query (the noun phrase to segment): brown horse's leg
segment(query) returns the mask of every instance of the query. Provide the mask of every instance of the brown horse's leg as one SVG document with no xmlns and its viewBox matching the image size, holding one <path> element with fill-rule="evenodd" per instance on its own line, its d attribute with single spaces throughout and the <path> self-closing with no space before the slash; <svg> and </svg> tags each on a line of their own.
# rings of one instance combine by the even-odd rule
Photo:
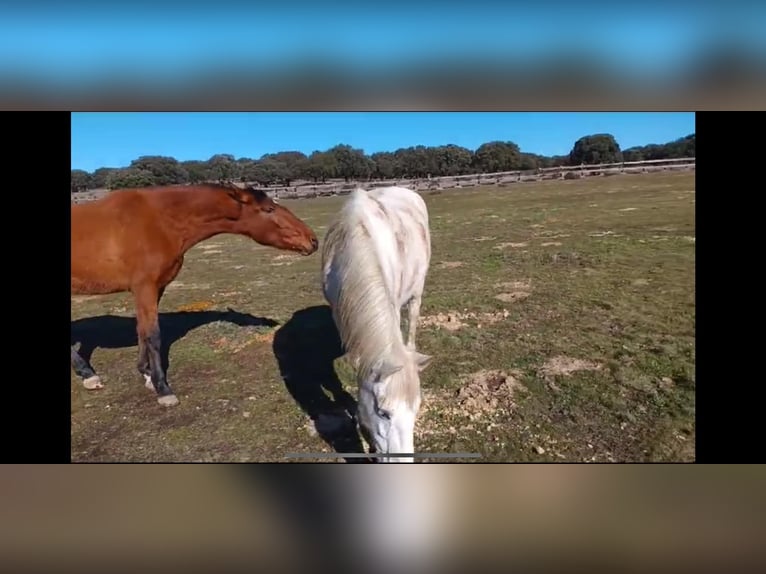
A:
<svg viewBox="0 0 766 574">
<path fill-rule="evenodd" d="M 151 375 L 151 380 L 158 395 L 158 402 L 164 406 L 172 406 L 177 404 L 178 400 L 168 384 L 162 366 L 160 352 L 161 339 L 158 318 L 158 290 L 154 285 L 145 284 L 136 287 L 133 291 L 137 310 L 137 332 L 139 340 L 144 344 L 145 352 L 148 357 Z"/>
<path fill-rule="evenodd" d="M 155 390 L 151 377 L 151 369 L 147 347 L 144 343 L 143 339 L 139 335 L 138 340 L 138 346 L 139 354 L 137 366 L 138 371 L 144 378 L 146 387 L 151 390 Z"/>
<path fill-rule="evenodd" d="M 139 356 L 137 366 L 139 373 L 143 375 L 145 382 L 145 386 L 150 390 L 155 390 L 154 384 L 152 382 L 150 360 L 149 362 L 148 348 L 144 343 L 143 339 L 139 335 L 138 342 Z M 161 287 L 159 291 L 157 299 L 158 308 L 159 307 L 159 303 L 165 291 L 165 287 Z"/>
<path fill-rule="evenodd" d="M 83 379 L 83 385 L 86 389 L 91 390 L 100 389 L 104 387 L 100 378 L 86 360 L 82 358 L 76 350 L 72 346 L 71 351 L 71 364 L 76 374 Z"/>
</svg>

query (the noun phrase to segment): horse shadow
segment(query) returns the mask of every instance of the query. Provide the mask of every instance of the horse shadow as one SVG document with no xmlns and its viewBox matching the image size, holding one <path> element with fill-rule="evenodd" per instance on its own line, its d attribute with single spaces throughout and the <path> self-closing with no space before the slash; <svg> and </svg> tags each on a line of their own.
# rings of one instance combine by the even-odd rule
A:
<svg viewBox="0 0 766 574">
<path fill-rule="evenodd" d="M 78 353 L 84 360 L 90 363 L 93 352 L 98 348 L 118 349 L 122 348 L 137 347 L 136 318 L 132 317 L 109 315 L 103 315 L 71 321 L 71 338 L 70 343 L 73 347 L 78 341 L 80 345 Z M 273 327 L 280 324 L 276 321 L 229 309 L 225 311 L 187 311 L 160 313 L 159 318 L 161 341 L 160 353 L 163 370 L 167 370 L 169 365 L 169 354 L 171 346 L 193 329 L 218 321 L 223 321 L 239 326 L 266 326 Z"/>
<path fill-rule="evenodd" d="M 288 391 L 301 408 L 311 419 L 320 437 L 336 452 L 365 453 L 356 424 L 356 400 L 343 387 L 332 362 L 343 355 L 342 343 L 333 320 L 330 307 L 326 305 L 305 308 L 297 312 L 274 334 L 273 351 L 278 363 L 281 376 Z M 370 462 L 369 458 L 343 458 L 347 462 Z"/>
</svg>

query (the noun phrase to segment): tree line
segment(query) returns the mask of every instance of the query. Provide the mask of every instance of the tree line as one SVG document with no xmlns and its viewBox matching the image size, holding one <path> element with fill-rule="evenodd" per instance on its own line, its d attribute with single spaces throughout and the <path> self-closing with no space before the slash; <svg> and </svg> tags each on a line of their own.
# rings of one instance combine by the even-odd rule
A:
<svg viewBox="0 0 766 574">
<path fill-rule="evenodd" d="M 262 155 L 260 159 L 237 158 L 229 154 L 217 154 L 206 160 L 179 161 L 169 156 L 143 156 L 133 160 L 129 166 L 116 168 L 102 167 L 92 172 L 77 169 L 71 170 L 71 192 L 105 188 L 112 189 L 226 180 L 258 183 L 263 186 L 274 185 L 288 186 L 297 179 L 321 184 L 333 179 L 356 180 L 378 180 L 451 176 L 576 165 L 677 158 L 695 156 L 695 133 L 664 144 L 651 144 L 622 150 L 612 134 L 593 134 L 578 139 L 567 156 L 546 156 L 522 152 L 517 144 L 507 141 L 494 141 L 483 144 L 473 151 L 457 145 L 429 146 L 414 146 L 390 152 L 378 152 L 368 155 L 362 150 L 341 143 L 325 151 L 315 151 L 309 155 L 296 151 L 284 151 Z"/>
</svg>

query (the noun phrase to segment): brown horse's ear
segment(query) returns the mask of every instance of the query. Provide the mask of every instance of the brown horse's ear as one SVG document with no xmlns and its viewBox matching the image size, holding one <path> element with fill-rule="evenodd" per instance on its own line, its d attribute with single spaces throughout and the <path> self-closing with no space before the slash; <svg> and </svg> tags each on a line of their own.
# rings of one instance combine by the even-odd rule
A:
<svg viewBox="0 0 766 574">
<path fill-rule="evenodd" d="M 253 195 L 248 191 L 235 187 L 227 190 L 228 195 L 238 202 L 244 204 L 249 204 L 253 202 Z"/>
</svg>

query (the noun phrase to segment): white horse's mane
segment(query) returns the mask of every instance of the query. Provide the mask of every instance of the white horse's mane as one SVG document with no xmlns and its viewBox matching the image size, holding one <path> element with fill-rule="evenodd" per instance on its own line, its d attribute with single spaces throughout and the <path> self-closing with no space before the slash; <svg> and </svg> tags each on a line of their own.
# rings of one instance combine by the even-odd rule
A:
<svg viewBox="0 0 766 574">
<path fill-rule="evenodd" d="M 353 192 L 326 234 L 326 249 L 333 249 L 341 272 L 341 289 L 333 312 L 347 354 L 356 367 L 358 378 L 363 381 L 383 360 L 391 360 L 400 365 L 412 360 L 404 347 L 399 319 L 394 313 L 399 311 L 387 289 L 376 250 L 367 225 L 369 200 L 366 191 L 359 189 Z M 404 399 L 411 404 L 415 401 L 419 390 L 408 375 L 405 367 L 392 376 L 383 404 Z"/>
</svg>

